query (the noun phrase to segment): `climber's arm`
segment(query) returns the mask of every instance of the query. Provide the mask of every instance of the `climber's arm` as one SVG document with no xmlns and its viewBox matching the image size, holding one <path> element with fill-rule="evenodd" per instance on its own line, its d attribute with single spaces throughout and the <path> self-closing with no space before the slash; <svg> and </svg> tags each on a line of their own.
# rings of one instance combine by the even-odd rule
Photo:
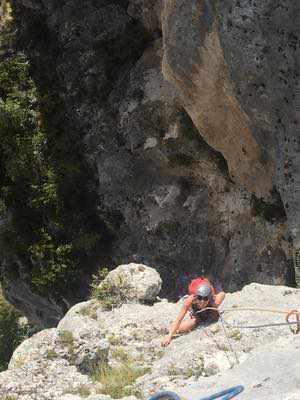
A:
<svg viewBox="0 0 300 400">
<path fill-rule="evenodd" d="M 161 344 L 163 347 L 168 345 L 171 341 L 173 336 L 177 331 L 183 319 L 191 306 L 193 300 L 193 296 L 189 296 L 185 301 L 184 299 L 184 303 L 178 315 L 172 324 L 170 328 L 169 333 L 162 341 Z"/>
<path fill-rule="evenodd" d="M 222 291 L 220 292 L 214 296 L 214 303 L 216 307 L 219 307 L 224 300 L 225 298 L 225 293 L 226 292 Z"/>
</svg>

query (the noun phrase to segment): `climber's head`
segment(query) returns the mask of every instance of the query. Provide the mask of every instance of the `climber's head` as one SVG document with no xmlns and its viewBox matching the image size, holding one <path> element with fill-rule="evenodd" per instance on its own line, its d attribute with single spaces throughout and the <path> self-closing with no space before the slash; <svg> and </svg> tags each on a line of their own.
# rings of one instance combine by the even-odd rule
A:
<svg viewBox="0 0 300 400">
<path fill-rule="evenodd" d="M 205 283 L 200 283 L 195 293 L 198 300 L 209 301 L 212 295 L 212 290 L 210 284 L 207 282 L 203 282 Z"/>
</svg>

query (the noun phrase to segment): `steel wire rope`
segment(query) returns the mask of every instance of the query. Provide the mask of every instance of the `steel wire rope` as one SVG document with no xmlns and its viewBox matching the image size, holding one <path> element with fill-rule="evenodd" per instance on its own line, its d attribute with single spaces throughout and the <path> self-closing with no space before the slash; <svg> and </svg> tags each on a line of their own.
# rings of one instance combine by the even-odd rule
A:
<svg viewBox="0 0 300 400">
<path fill-rule="evenodd" d="M 297 325 L 297 327 L 294 333 L 300 333 L 300 325 L 299 321 L 300 317 L 300 313 L 295 309 L 291 311 L 287 311 L 275 309 L 258 308 L 252 307 L 237 307 L 230 309 L 226 309 L 220 310 L 214 307 L 207 307 L 202 310 L 197 311 L 196 313 L 199 314 L 207 310 L 212 310 L 217 311 L 220 317 L 225 313 L 239 311 L 255 311 L 275 313 L 283 314 L 287 316 L 286 322 L 276 323 L 272 323 L 256 325 L 247 325 L 231 324 L 227 322 L 222 319 L 222 323 L 225 322 L 228 327 L 244 329 L 249 329 L 262 328 L 276 326 L 285 326 Z M 295 315 L 297 321 L 288 321 L 288 317 L 291 315 Z"/>
<path fill-rule="evenodd" d="M 300 313 L 296 310 L 288 311 L 290 312 L 276 309 L 272 309 L 249 307 L 235 307 L 237 308 L 219 310 L 218 308 L 214 307 L 207 307 L 195 313 L 199 314 L 207 310 L 213 310 L 218 312 L 223 331 L 228 343 L 230 349 L 236 360 L 237 364 L 239 364 L 239 360 L 236 352 L 233 347 L 226 329 L 225 324 L 229 327 L 233 328 L 246 329 L 264 328 L 266 327 L 277 326 L 290 325 L 289 326 L 296 324 L 297 326 L 295 332 L 290 328 L 293 333 L 296 334 L 300 332 L 300 325 L 299 321 L 300 317 Z M 286 322 L 278 323 L 271 323 L 259 325 L 248 325 L 230 324 L 223 319 L 223 315 L 227 312 L 244 311 L 250 311 L 259 311 L 284 314 L 286 315 Z M 288 321 L 289 315 L 296 315 L 296 321 Z"/>
</svg>

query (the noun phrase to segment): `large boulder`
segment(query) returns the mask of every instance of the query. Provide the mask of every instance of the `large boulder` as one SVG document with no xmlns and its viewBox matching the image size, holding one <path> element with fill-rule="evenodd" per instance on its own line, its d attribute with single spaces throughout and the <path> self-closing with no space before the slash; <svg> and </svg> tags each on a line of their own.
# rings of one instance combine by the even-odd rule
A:
<svg viewBox="0 0 300 400">
<path fill-rule="evenodd" d="M 121 265 L 110 272 L 104 280 L 100 283 L 99 287 L 100 291 L 102 287 L 104 289 L 108 287 L 112 294 L 118 295 L 126 301 L 138 301 L 142 302 L 155 300 L 161 289 L 162 281 L 158 272 L 152 268 L 142 264 L 131 263 L 126 265 Z"/>
<path fill-rule="evenodd" d="M 92 371 L 95 366 L 107 360 L 109 345 L 107 341 L 103 337 L 96 321 L 84 315 L 84 313 L 79 313 L 87 306 L 84 302 L 73 307 L 60 322 L 58 327 L 42 331 L 34 335 L 20 344 L 13 354 L 9 365 L 9 369 L 14 369 L 24 365 L 43 360 L 45 362 L 62 359 L 67 360 L 71 365 L 75 365 L 79 371 L 87 373 Z"/>
<path fill-rule="evenodd" d="M 109 345 L 103 334 L 99 328 L 99 324 L 94 319 L 87 315 L 85 315 L 85 311 L 91 302 L 83 302 L 85 303 L 80 303 L 71 308 L 65 316 L 60 322 L 57 327 L 58 335 L 61 344 L 65 342 L 65 347 L 69 348 L 71 355 L 73 364 L 77 366 L 79 370 L 88 373 L 92 372 L 95 367 L 101 363 L 105 363 L 108 357 Z M 67 338 L 64 341 L 63 338 Z"/>
</svg>

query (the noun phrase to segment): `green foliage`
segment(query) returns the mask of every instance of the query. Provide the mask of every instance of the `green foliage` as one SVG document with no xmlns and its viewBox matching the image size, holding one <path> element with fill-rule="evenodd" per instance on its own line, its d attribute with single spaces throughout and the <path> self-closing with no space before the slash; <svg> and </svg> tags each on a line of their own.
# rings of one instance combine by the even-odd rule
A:
<svg viewBox="0 0 300 400">
<path fill-rule="evenodd" d="M 228 333 L 228 337 L 233 339 L 237 341 L 240 341 L 242 337 L 242 333 L 237 329 L 233 330 Z"/>
<path fill-rule="evenodd" d="M 67 330 L 62 330 L 60 331 L 59 332 L 59 344 L 63 347 L 67 347 L 70 358 L 70 363 L 74 362 L 75 356 L 74 338 L 72 332 L 71 332 Z"/>
<path fill-rule="evenodd" d="M 89 304 L 90 305 L 85 306 L 80 309 L 79 314 L 84 315 L 82 316 L 87 316 L 95 320 L 97 320 L 97 312 L 99 305 L 97 301 L 94 301 Z"/>
<path fill-rule="evenodd" d="M 46 355 L 47 359 L 53 360 L 54 359 L 58 357 L 58 355 L 54 349 L 47 349 Z"/>
<path fill-rule="evenodd" d="M 74 347 L 74 340 L 72 332 L 71 332 L 67 330 L 63 330 L 59 331 L 59 341 L 61 345 L 61 346 Z"/>
<path fill-rule="evenodd" d="M 171 363 L 168 366 L 168 374 L 171 378 L 175 378 L 179 376 L 184 378 L 187 379 L 193 376 L 197 378 L 197 379 L 205 374 L 204 361 L 203 355 L 199 354 L 198 357 L 194 361 L 193 367 L 187 367 L 183 370 L 181 367 Z"/>
<path fill-rule="evenodd" d="M 106 233 L 106 227 L 96 214 L 96 196 L 92 188 L 90 168 L 82 155 L 79 132 L 71 132 L 66 128 L 64 118 L 64 107 L 59 95 L 59 88 L 55 85 L 56 79 L 50 66 L 40 81 L 45 86 L 37 88 L 29 74 L 29 63 L 24 54 L 14 51 L 10 47 L 9 52 L 1 51 L 0 56 L 0 217 L 6 221 L 0 232 L 0 259 L 5 260 L 6 267 L 1 270 L 2 278 L 18 279 L 18 264 L 22 264 L 32 290 L 43 295 L 74 295 L 84 273 L 86 277 L 86 265 L 93 269 L 98 252 L 102 252 L 101 242 Z M 0 38 L 3 49 L 14 39 L 10 33 L 1 33 Z M 45 30 L 41 36 L 46 40 L 47 34 L 46 28 L 40 27 Z M 28 27 L 35 22 L 28 20 Z"/>
<path fill-rule="evenodd" d="M 174 364 L 169 364 L 167 370 L 167 372 L 168 376 L 173 377 L 179 375 L 180 375 L 180 373 L 177 368 L 176 368 Z"/>
<path fill-rule="evenodd" d="M 22 326 L 19 322 L 20 314 L 15 308 L 5 301 L 1 294 L 0 297 L 0 371 L 6 370 L 11 357 L 16 347 L 26 338 L 28 334 L 28 330 L 27 326 Z"/>
<path fill-rule="evenodd" d="M 0 64 L 0 85 L 1 89 L 0 110 L 0 149 L 2 168 L 3 172 L 1 182 L 2 211 L 8 210 L 12 211 L 12 219 L 1 234 L 0 240 L 6 259 L 17 257 L 22 260 L 30 260 L 35 268 L 31 268 L 32 286 L 43 292 L 43 288 L 56 287 L 58 282 L 64 282 L 64 278 L 73 268 L 71 257 L 72 245 L 62 240 L 57 239 L 51 231 L 62 231 L 62 224 L 58 217 L 61 207 L 61 203 L 58 197 L 57 180 L 56 174 L 44 157 L 43 148 L 45 141 L 45 135 L 41 128 L 41 117 L 37 108 L 37 93 L 34 85 L 28 74 L 28 63 L 23 55 L 18 54 L 4 59 Z M 52 227 L 48 226 L 51 219 Z"/>
<path fill-rule="evenodd" d="M 218 343 L 218 348 L 220 351 L 229 352 L 230 350 L 229 346 L 223 343 L 219 344 Z"/>
<path fill-rule="evenodd" d="M 17 397 L 13 395 L 4 395 L 6 396 L 2 396 L 0 399 L 1 400 L 17 400 Z"/>
<path fill-rule="evenodd" d="M 133 386 L 134 383 L 137 378 L 146 374 L 150 372 L 150 368 L 144 368 L 138 367 L 131 362 L 127 363 L 123 362 L 118 365 L 119 366 L 112 367 L 103 364 L 98 368 L 94 372 L 92 376 L 94 380 L 99 381 L 102 385 L 101 393 L 106 394 L 116 399 L 121 398 L 127 396 L 134 395 L 137 397 L 141 397 L 141 393 Z"/>
<path fill-rule="evenodd" d="M 92 281 L 91 285 L 92 289 L 96 287 L 105 279 L 109 272 L 108 268 L 104 267 L 100 267 L 98 270 L 97 274 L 94 274 L 92 277 Z"/>
<path fill-rule="evenodd" d="M 92 280 L 90 285 L 91 291 L 90 295 L 91 299 L 94 299 L 102 301 L 101 302 L 105 301 L 105 299 L 107 299 L 108 292 L 108 288 L 105 287 L 108 285 L 104 285 L 103 282 L 109 271 L 106 267 L 100 267 L 97 274 L 92 275 Z M 99 287 L 100 283 L 102 283 L 102 287 Z M 106 307 L 104 308 L 111 309 L 110 307 Z"/>
<path fill-rule="evenodd" d="M 90 389 L 88 385 L 80 385 L 77 389 L 69 390 L 65 391 L 65 394 L 73 394 L 78 395 L 82 397 L 88 397 L 91 393 Z"/>
<path fill-rule="evenodd" d="M 132 358 L 123 348 L 119 347 L 113 351 L 112 356 L 114 359 L 123 363 L 132 363 Z"/>
<path fill-rule="evenodd" d="M 111 310 L 116 307 L 119 307 L 128 300 L 127 297 L 128 283 L 124 274 L 120 273 L 114 276 L 114 280 L 110 279 L 105 279 L 108 273 L 108 268 L 100 268 L 98 274 L 99 275 L 93 275 L 92 279 L 91 288 L 91 298 L 96 299 L 100 302 L 104 310 Z"/>
<path fill-rule="evenodd" d="M 109 343 L 113 346 L 117 345 L 121 345 L 122 343 L 122 336 L 118 336 L 114 334 L 111 334 L 108 338 Z"/>
<path fill-rule="evenodd" d="M 24 356 L 18 355 L 14 360 L 14 368 L 19 369 L 17 368 L 22 368 L 24 365 L 26 361 Z"/>
<path fill-rule="evenodd" d="M 174 364 L 170 364 L 168 367 L 167 372 L 168 376 L 173 380 L 175 378 L 182 377 L 180 378 L 188 379 L 192 377 L 193 376 L 199 378 L 203 372 L 204 371 L 203 366 L 199 370 L 198 366 L 192 367 L 186 367 L 183 371 L 182 369 L 175 366 Z"/>
<path fill-rule="evenodd" d="M 68 268 L 71 269 L 71 254 L 72 246 L 69 244 L 56 245 L 53 237 L 43 228 L 40 230 L 40 240 L 27 248 L 35 265 L 41 265 L 39 274 L 32 277 L 32 284 L 37 287 L 47 287 L 60 278 L 63 282 L 67 272 Z"/>
<path fill-rule="evenodd" d="M 90 394 L 90 390 L 88 386 L 86 385 L 82 385 L 78 388 L 77 392 L 80 396 L 85 397 L 89 396 Z"/>
<path fill-rule="evenodd" d="M 1 16 L 1 29 L 3 29 L 3 27 L 8 25 L 11 21 L 12 18 L 11 13 L 11 7 L 10 0 L 1 0 L 2 15 Z"/>
</svg>

